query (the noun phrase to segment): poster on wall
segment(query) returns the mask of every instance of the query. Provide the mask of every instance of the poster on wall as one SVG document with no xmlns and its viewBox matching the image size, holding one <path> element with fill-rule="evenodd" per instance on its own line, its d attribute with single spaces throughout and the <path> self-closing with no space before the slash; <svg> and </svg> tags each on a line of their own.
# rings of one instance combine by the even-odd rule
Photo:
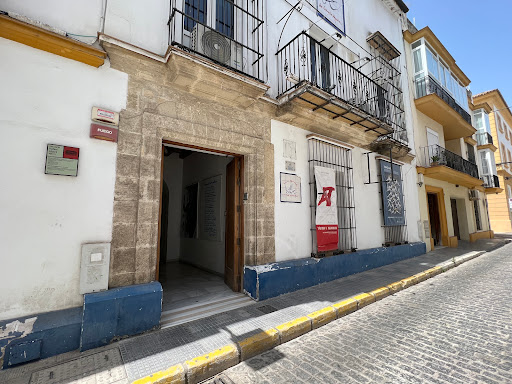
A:
<svg viewBox="0 0 512 384">
<path fill-rule="evenodd" d="M 338 243 L 339 239 L 338 232 L 337 198 L 335 176 L 335 170 L 331 168 L 316 166 L 314 167 L 317 191 L 316 208 L 316 222 L 317 244 L 318 252 L 324 252 L 338 249 Z"/>
<path fill-rule="evenodd" d="M 301 203 L 301 178 L 294 174 L 280 173 L 280 201 L 282 202 Z"/>
<path fill-rule="evenodd" d="M 341 33 L 345 34 L 345 28 L 344 5 L 344 0 L 317 0 L 317 5 L 318 15 L 324 19 L 337 29 Z"/>
<path fill-rule="evenodd" d="M 181 224 L 181 238 L 197 238 L 197 215 L 198 209 L 197 205 L 198 189 L 198 184 L 196 183 L 188 186 L 184 188 L 183 195 L 182 213 Z"/>
<path fill-rule="evenodd" d="M 384 225 L 389 226 L 396 226 L 405 225 L 405 215 L 401 174 L 401 166 L 394 164 L 391 168 L 391 163 L 381 159 L 380 162 L 383 206 Z"/>
<path fill-rule="evenodd" d="M 199 185 L 200 204 L 199 211 L 199 238 L 201 239 L 218 242 L 222 240 L 221 219 L 221 195 L 222 175 L 218 175 L 201 181 Z"/>
<path fill-rule="evenodd" d="M 45 169 L 45 174 L 65 176 L 72 176 L 76 177 L 78 170 L 79 148 L 66 146 L 62 145 L 48 144 L 47 147 Z"/>
</svg>

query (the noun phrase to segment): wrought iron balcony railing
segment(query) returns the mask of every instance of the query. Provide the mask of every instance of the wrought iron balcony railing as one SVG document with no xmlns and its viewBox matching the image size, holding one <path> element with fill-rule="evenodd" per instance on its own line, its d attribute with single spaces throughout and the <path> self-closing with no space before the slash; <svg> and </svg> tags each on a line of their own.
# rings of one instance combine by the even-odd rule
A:
<svg viewBox="0 0 512 384">
<path fill-rule="evenodd" d="M 436 94 L 461 116 L 465 121 L 471 124 L 471 117 L 469 113 L 463 109 L 449 93 L 439 84 L 430 76 L 426 76 L 422 78 L 416 79 L 415 84 L 416 99 L 432 94 Z"/>
<path fill-rule="evenodd" d="M 278 97 L 282 96 L 304 84 L 308 83 L 319 89 L 329 93 L 334 97 L 376 119 L 393 129 L 396 134 L 392 134 L 394 139 L 407 140 L 403 102 L 403 95 L 400 88 L 389 82 L 377 82 L 353 66 L 311 37 L 306 32 L 302 32 L 276 52 L 278 66 Z M 394 76 L 399 78 L 400 74 L 394 67 Z"/>
<path fill-rule="evenodd" d="M 477 133 L 476 135 L 477 141 L 477 145 L 479 146 L 489 144 L 493 144 L 493 140 L 492 135 L 487 132 L 482 132 L 484 133 Z"/>
<path fill-rule="evenodd" d="M 500 185 L 498 176 L 494 175 L 484 175 L 483 174 L 482 179 L 484 182 L 483 186 L 486 188 L 500 188 Z"/>
<path fill-rule="evenodd" d="M 446 149 L 438 145 L 433 145 L 421 148 L 421 166 L 426 167 L 431 167 L 439 165 L 443 165 L 455 170 L 469 175 L 475 178 L 479 179 L 478 169 L 477 165 Z"/>
<path fill-rule="evenodd" d="M 215 6 L 212 7 L 208 0 L 171 0 L 168 24 L 169 30 L 169 45 L 174 46 L 204 57 L 221 65 L 249 76 L 262 82 L 264 76 L 263 49 L 263 20 L 257 16 L 263 11 L 260 1 L 243 2 L 239 5 L 231 0 L 216 0 Z M 216 16 L 212 18 L 208 12 Z"/>
</svg>

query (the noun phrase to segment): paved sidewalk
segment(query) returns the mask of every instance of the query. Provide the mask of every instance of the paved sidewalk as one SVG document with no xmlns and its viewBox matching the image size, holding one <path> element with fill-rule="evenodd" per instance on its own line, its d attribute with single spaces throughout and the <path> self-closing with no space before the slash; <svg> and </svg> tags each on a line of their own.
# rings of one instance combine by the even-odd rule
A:
<svg viewBox="0 0 512 384">
<path fill-rule="evenodd" d="M 106 347 L 81 353 L 73 352 L 0 372 L 0 382 L 17 384 L 38 383 L 78 383 L 82 384 L 109 383 L 127 383 L 212 351 L 231 343 L 239 341 L 268 329 L 318 310 L 363 292 L 368 292 L 388 284 L 408 277 L 458 256 L 475 251 L 489 251 L 505 245 L 508 239 L 481 240 L 472 244 L 460 242 L 458 249 L 442 248 L 421 256 L 288 294 L 199 320 L 124 340 Z"/>
<path fill-rule="evenodd" d="M 512 342 L 510 286 L 512 282 L 512 244 L 490 253 L 484 254 L 470 262 L 388 297 L 339 320 L 335 321 L 230 368 L 208 382 L 208 384 L 237 384 L 384 383 L 495 384 L 512 382 Z"/>
</svg>

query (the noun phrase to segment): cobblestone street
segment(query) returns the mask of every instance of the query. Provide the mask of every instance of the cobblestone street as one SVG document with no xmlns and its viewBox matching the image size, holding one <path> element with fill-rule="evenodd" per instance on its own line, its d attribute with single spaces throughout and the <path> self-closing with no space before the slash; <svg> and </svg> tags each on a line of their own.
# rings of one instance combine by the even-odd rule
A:
<svg viewBox="0 0 512 384">
<path fill-rule="evenodd" d="M 386 383 L 512 383 L 512 301 L 509 293 L 512 282 L 512 243 L 436 277 L 394 295 L 238 365 L 226 371 L 218 377 L 216 382 L 243 384 L 250 383 L 363 383 L 367 382 Z"/>
</svg>

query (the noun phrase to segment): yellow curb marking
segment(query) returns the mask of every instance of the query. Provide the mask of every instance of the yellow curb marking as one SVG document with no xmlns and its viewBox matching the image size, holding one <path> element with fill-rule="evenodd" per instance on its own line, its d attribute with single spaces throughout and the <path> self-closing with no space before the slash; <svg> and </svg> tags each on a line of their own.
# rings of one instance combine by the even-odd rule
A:
<svg viewBox="0 0 512 384">
<path fill-rule="evenodd" d="M 137 380 L 132 383 L 134 384 L 185 384 L 185 373 L 184 368 L 180 365 L 175 365 L 165 370 L 157 372 L 151 375 Z"/>
<path fill-rule="evenodd" d="M 376 301 L 380 300 L 390 295 L 391 293 L 389 288 L 387 287 L 382 287 L 380 288 L 379 288 L 370 292 L 370 294 L 374 296 Z"/>
<path fill-rule="evenodd" d="M 310 331 L 312 328 L 311 321 L 308 317 L 304 316 L 296 319 L 283 324 L 279 325 L 275 327 L 280 332 L 281 338 L 281 344 Z"/>
<path fill-rule="evenodd" d="M 309 314 L 306 316 L 312 320 L 312 328 L 315 329 L 320 327 L 336 319 L 337 315 L 336 310 L 331 306 L 324 308 Z"/>
<path fill-rule="evenodd" d="M 249 358 L 257 355 L 276 346 L 280 344 L 279 334 L 278 330 L 272 328 L 245 339 L 238 343 L 241 353 L 241 361 L 247 360 Z"/>
<path fill-rule="evenodd" d="M 363 293 L 359 295 L 353 297 L 358 303 L 358 309 L 359 309 L 365 306 L 374 302 L 375 302 L 375 297 L 372 295 L 367 293 Z"/>
<path fill-rule="evenodd" d="M 357 310 L 357 301 L 353 298 L 349 298 L 349 299 L 342 301 L 332 305 L 332 307 L 336 309 L 338 318 L 342 317 Z"/>
</svg>

